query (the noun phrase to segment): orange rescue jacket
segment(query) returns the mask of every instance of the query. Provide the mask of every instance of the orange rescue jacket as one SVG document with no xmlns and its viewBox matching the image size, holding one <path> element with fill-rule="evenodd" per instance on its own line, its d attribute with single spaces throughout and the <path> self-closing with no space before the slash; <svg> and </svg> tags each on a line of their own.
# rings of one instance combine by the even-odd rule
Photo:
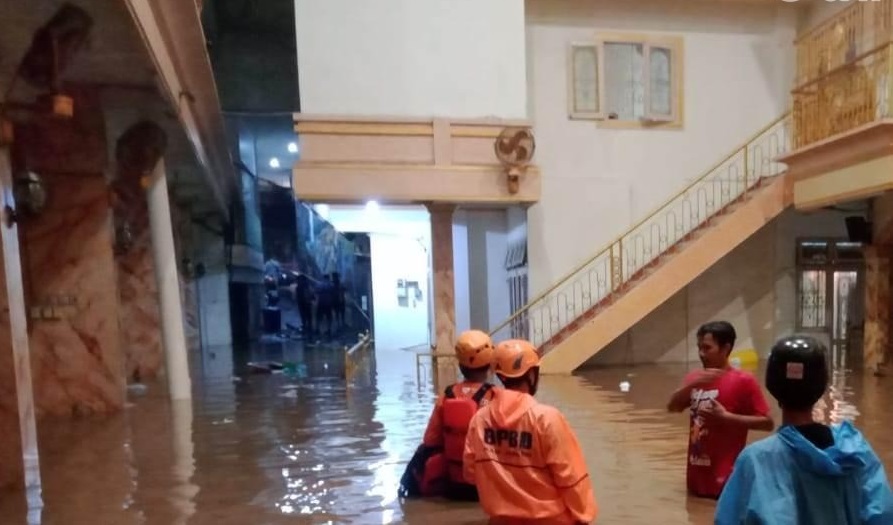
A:
<svg viewBox="0 0 893 525">
<path fill-rule="evenodd" d="M 529 394 L 507 390 L 499 390 L 487 406 L 478 411 L 470 424 L 464 454 L 465 479 L 476 483 L 483 509 L 494 520 L 520 520 L 555 524 L 574 523 L 590 523 L 597 516 L 597 507 L 582 451 L 574 433 L 561 413 L 553 407 L 537 403 Z"/>
</svg>

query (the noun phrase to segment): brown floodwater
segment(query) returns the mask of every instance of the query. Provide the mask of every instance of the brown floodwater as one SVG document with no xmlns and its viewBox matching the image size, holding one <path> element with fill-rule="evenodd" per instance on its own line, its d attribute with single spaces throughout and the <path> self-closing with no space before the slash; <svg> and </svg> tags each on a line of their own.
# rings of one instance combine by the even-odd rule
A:
<svg viewBox="0 0 893 525">
<path fill-rule="evenodd" d="M 146 394 L 133 395 L 127 410 L 115 416 L 67 421 L 42 421 L 39 427 L 43 482 L 42 507 L 28 512 L 22 496 L 0 495 L 0 523 L 56 525 L 204 524 L 449 523 L 453 525 L 487 523 L 477 505 L 437 501 L 401 501 L 395 496 L 398 481 L 423 432 L 433 400 L 433 390 L 424 378 L 419 386 L 412 353 L 379 350 L 374 362 L 362 369 L 349 388 L 340 376 L 344 366 L 340 351 L 284 348 L 261 357 L 306 363 L 297 375 L 250 375 L 238 366 L 233 380 L 233 359 L 228 351 L 210 352 L 193 364 L 194 402 L 174 404 L 165 401 L 163 385 L 151 385 Z M 684 479 L 687 416 L 664 412 L 666 397 L 689 368 L 681 365 L 599 369 L 571 377 L 543 377 L 539 399 L 563 410 L 582 442 L 600 506 L 599 524 L 711 524 L 714 503 L 686 497 Z M 888 467 L 893 464 L 893 414 L 888 408 L 893 395 L 893 379 L 839 373 L 823 414 L 831 419 L 854 418 Z M 619 384 L 629 382 L 629 392 L 622 392 Z M 753 432 L 751 440 L 766 435 Z"/>
</svg>

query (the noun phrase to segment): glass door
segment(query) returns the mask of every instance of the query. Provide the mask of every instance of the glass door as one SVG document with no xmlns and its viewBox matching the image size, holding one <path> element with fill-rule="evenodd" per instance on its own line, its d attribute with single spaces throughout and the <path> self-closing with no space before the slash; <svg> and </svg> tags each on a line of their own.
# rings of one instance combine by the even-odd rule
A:
<svg viewBox="0 0 893 525">
<path fill-rule="evenodd" d="M 832 320 L 830 337 L 833 368 L 846 368 L 847 354 L 852 354 L 854 349 L 851 345 L 853 328 L 857 325 L 860 294 L 858 289 L 859 273 L 855 270 L 836 270 L 831 273 L 833 294 L 831 303 L 832 309 L 831 316 Z"/>
</svg>

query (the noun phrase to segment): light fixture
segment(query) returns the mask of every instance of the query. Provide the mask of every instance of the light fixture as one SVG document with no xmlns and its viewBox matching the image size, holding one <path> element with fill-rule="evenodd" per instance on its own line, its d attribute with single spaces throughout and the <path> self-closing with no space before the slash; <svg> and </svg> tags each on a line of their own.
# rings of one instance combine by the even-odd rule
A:
<svg viewBox="0 0 893 525">
<path fill-rule="evenodd" d="M 13 190 L 16 202 L 31 216 L 36 216 L 40 214 L 46 206 L 47 200 L 47 188 L 45 183 L 41 177 L 32 172 L 27 171 L 16 175 L 14 182 Z"/>
<path fill-rule="evenodd" d="M 366 202 L 365 208 L 367 212 L 372 213 L 376 213 L 379 211 L 380 207 L 378 202 L 374 200 L 371 200 Z"/>
<path fill-rule="evenodd" d="M 330 210 L 329 204 L 321 203 L 314 205 L 315 211 L 324 219 L 328 219 Z"/>
<path fill-rule="evenodd" d="M 290 153 L 294 154 L 298 153 L 299 150 L 298 145 L 296 142 L 290 142 L 287 147 L 289 152 Z"/>
<path fill-rule="evenodd" d="M 278 158 L 274 157 L 272 158 L 271 158 L 269 162 L 269 166 L 274 169 L 276 169 L 280 168 L 280 163 Z"/>
</svg>

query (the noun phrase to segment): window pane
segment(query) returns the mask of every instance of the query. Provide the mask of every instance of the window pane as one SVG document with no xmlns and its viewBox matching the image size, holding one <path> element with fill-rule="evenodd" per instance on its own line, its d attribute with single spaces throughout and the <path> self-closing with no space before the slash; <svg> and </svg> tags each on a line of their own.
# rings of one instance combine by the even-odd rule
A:
<svg viewBox="0 0 893 525">
<path fill-rule="evenodd" d="M 671 116 L 673 112 L 672 109 L 672 69 L 671 50 L 666 48 L 651 47 L 649 68 L 650 80 L 650 109 L 652 113 L 659 115 Z"/>
<path fill-rule="evenodd" d="M 829 247 L 827 242 L 821 241 L 805 241 L 800 243 L 800 251 L 801 263 L 808 264 L 824 264 L 829 260 L 828 251 Z"/>
<path fill-rule="evenodd" d="M 837 260 L 855 260 L 857 261 L 862 259 L 862 243 L 842 241 L 836 243 L 836 256 Z"/>
<path fill-rule="evenodd" d="M 595 46 L 590 47 L 574 46 L 573 52 L 574 112 L 589 113 L 595 113 L 599 111 L 598 102 L 598 84 L 597 80 L 598 64 L 597 50 Z"/>
<path fill-rule="evenodd" d="M 644 96 L 645 92 L 644 79 L 644 50 L 642 44 L 628 43 L 605 43 L 604 51 L 605 69 L 605 102 L 608 119 L 628 120 L 638 120 L 645 116 Z"/>
<path fill-rule="evenodd" d="M 824 271 L 814 270 L 801 272 L 800 285 L 800 319 L 802 328 L 822 328 L 826 327 L 826 276 Z"/>
<path fill-rule="evenodd" d="M 833 274 L 834 285 L 833 314 L 833 338 L 844 340 L 847 338 L 847 330 L 851 323 L 849 318 L 851 312 L 854 308 L 852 303 L 856 298 L 855 292 L 857 277 L 857 272 L 853 271 L 838 271 Z"/>
</svg>

